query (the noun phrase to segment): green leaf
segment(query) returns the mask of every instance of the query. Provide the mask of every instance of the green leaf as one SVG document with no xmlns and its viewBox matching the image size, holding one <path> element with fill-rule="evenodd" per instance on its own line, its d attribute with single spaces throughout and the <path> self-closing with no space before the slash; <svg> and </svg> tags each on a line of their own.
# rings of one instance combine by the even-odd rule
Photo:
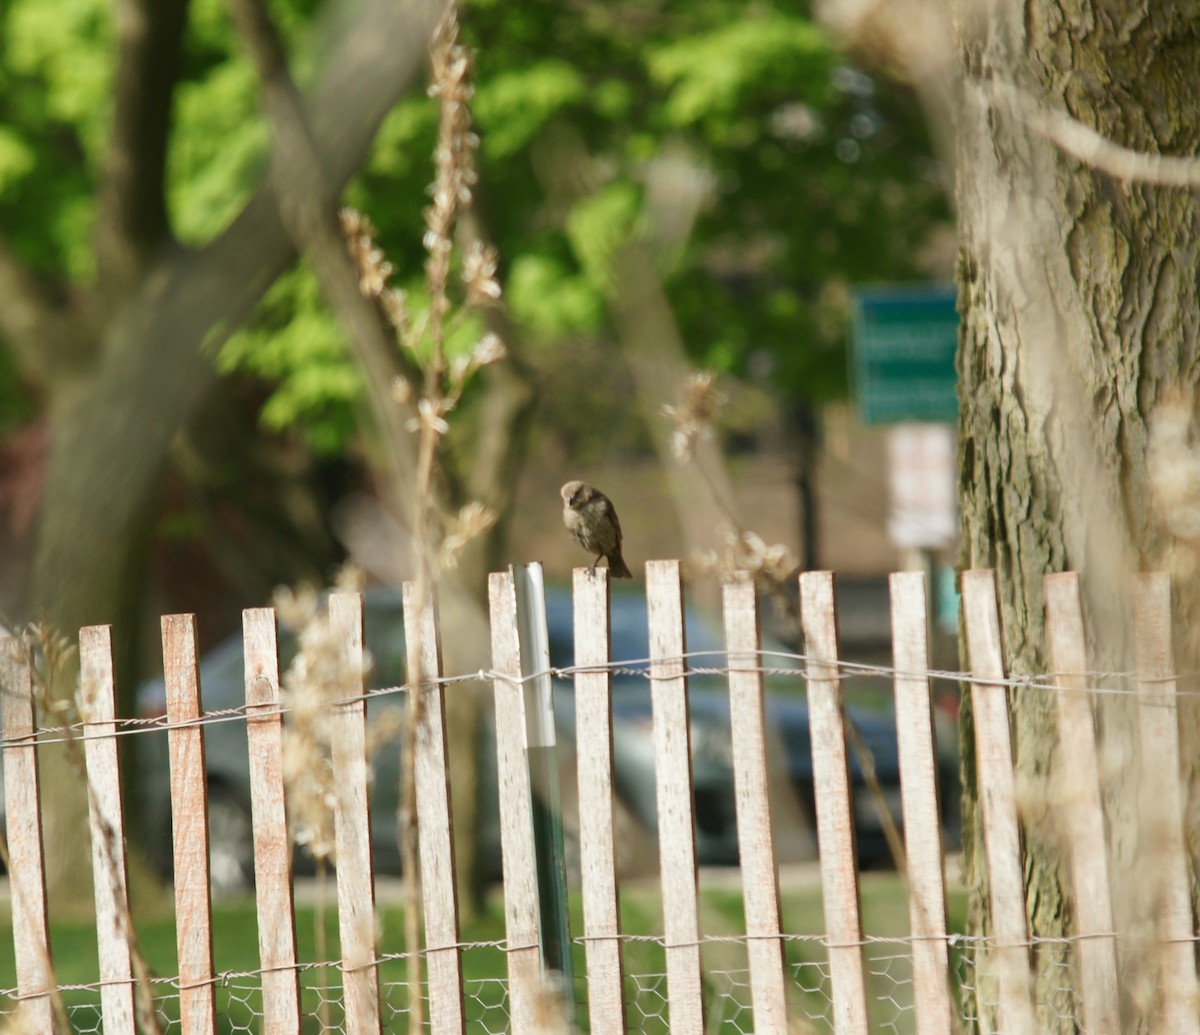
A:
<svg viewBox="0 0 1200 1035">
<path fill-rule="evenodd" d="M 382 124 L 373 146 L 370 168 L 373 174 L 385 176 L 409 175 L 417 165 L 427 171 L 432 176 L 431 153 L 438 120 L 437 107 L 426 97 L 408 97 L 401 100 L 392 110 Z"/>
<path fill-rule="evenodd" d="M 22 179 L 33 171 L 36 161 L 36 155 L 33 149 L 17 131 L 5 126 L 0 126 L 0 197 L 4 194 L 7 187 Z"/>
<path fill-rule="evenodd" d="M 481 134 L 484 153 L 489 159 L 503 159 L 523 149 L 546 123 L 562 109 L 583 99 L 587 91 L 582 77 L 574 67 L 556 59 L 549 59 L 519 70 L 501 73 L 478 87 L 473 108 Z"/>
<path fill-rule="evenodd" d="M 38 80 L 43 88 L 47 113 L 55 119 L 76 125 L 94 161 L 99 155 L 106 126 L 115 67 L 114 28 L 112 22 L 112 5 L 105 0 L 14 0 L 8 16 L 4 56 L 9 67 L 18 74 Z"/>
<path fill-rule="evenodd" d="M 169 197 L 179 236 L 187 242 L 204 242 L 220 231 L 241 208 L 262 177 L 268 146 L 268 131 L 258 111 L 256 78 L 251 68 L 243 62 L 225 62 L 212 69 L 202 79 L 182 84 L 177 92 L 176 111 L 177 131 L 173 134 L 169 163 Z"/>
<path fill-rule="evenodd" d="M 316 452 L 330 452 L 345 448 L 356 427 L 355 408 L 363 393 L 361 374 L 345 346 L 343 335 L 322 301 L 316 281 L 303 266 L 284 276 L 272 287 L 256 313 L 252 325 L 229 339 L 218 356 L 218 366 L 225 374 L 237 371 L 261 378 L 274 385 L 260 413 L 260 421 L 269 431 L 302 433 Z"/>
<path fill-rule="evenodd" d="M 567 269 L 564 264 L 547 255 L 534 253 L 519 256 L 512 264 L 506 285 L 505 294 L 510 312 L 528 335 L 545 343 L 593 333 L 600 328 L 604 315 L 604 300 L 594 285 L 586 278 Z"/>
<path fill-rule="evenodd" d="M 573 251 L 589 281 L 597 289 L 606 293 L 612 288 L 612 264 L 621 248 L 632 236 L 640 213 L 641 192 L 634 184 L 627 182 L 616 182 L 574 204 L 566 219 L 566 232 Z"/>
<path fill-rule="evenodd" d="M 823 103 L 828 96 L 830 75 L 834 66 L 834 54 L 826 35 L 810 21 L 773 14 L 764 17 L 737 19 L 712 31 L 652 48 L 647 57 L 651 79 L 670 90 L 664 110 L 669 122 L 681 127 L 710 119 L 730 119 L 758 101 L 797 99 Z"/>
</svg>

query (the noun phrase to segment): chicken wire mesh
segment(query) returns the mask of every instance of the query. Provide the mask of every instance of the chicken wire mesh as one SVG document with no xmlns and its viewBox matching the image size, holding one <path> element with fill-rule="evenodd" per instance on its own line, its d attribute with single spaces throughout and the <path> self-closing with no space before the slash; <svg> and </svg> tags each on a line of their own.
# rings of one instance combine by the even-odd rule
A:
<svg viewBox="0 0 1200 1035">
<path fill-rule="evenodd" d="M 863 944 L 870 1030 L 900 1034 L 917 1031 L 910 945 L 904 938 L 868 938 Z M 743 943 L 727 938 L 705 938 L 705 1006 L 709 1031 L 751 1032 L 756 1029 Z M 790 1031 L 822 1033 L 833 1031 L 832 978 L 820 936 L 786 934 Z M 1071 939 L 1033 939 L 1027 944 L 1038 971 L 1038 1027 L 1052 1028 L 1060 1021 L 1084 1031 Z M 962 1024 L 986 1026 L 999 1009 L 998 977 L 989 967 L 989 952 L 996 947 L 984 939 L 951 937 L 950 983 Z M 670 1002 L 660 940 L 657 958 L 637 955 L 631 943 L 626 945 L 625 1012 L 629 1030 L 666 1033 L 671 1027 Z M 496 974 L 464 982 L 464 1007 L 468 1029 L 485 1033 L 510 1031 L 511 1021 L 503 950 L 480 943 L 464 946 L 465 953 L 492 953 L 492 965 L 467 972 Z M 302 969 L 304 1033 L 345 1031 L 337 964 L 303 964 Z M 215 989 L 220 1032 L 258 1032 L 264 1029 L 259 973 L 225 974 L 217 977 Z M 1175 699 L 1196 696 L 1195 673 L 1186 673 L 1182 687 L 1136 686 L 1136 673 L 1088 673 L 1086 692 L 1098 702 L 1127 696 L 1145 710 L 1174 708 Z M 412 986 L 381 972 L 381 1014 L 383 1031 L 410 1031 Z M 63 988 L 72 1027 L 77 1032 L 103 1032 L 97 985 Z M 179 1031 L 179 998 L 168 978 L 156 982 L 156 1002 L 163 1032 Z M 1014 692 L 1051 692 L 1057 687 L 1053 677 L 1042 675 L 986 680 Z M 838 661 L 842 677 L 890 681 L 902 673 L 893 668 Z M 83 723 L 77 727 L 39 729 L 34 737 L 4 743 L 4 748 L 61 742 L 86 730 Z M 968 673 L 928 671 L 918 675 L 967 688 L 980 681 Z M 727 666 L 697 664 L 698 656 L 679 657 L 689 675 L 729 675 Z M 587 985 L 579 980 L 574 991 L 574 1018 L 581 1029 L 587 1028 Z M 246 711 L 242 707 L 204 714 L 195 724 L 244 721 Z M 161 730 L 163 722 L 146 725 L 140 721 L 123 723 L 119 735 Z M 613 674 L 646 675 L 644 668 L 614 662 L 606 666 Z M 1141 946 L 1121 945 L 1122 979 Z M 484 672 L 439 680 L 448 688 L 461 681 L 498 677 L 496 673 Z M 807 675 L 805 655 L 785 655 L 798 666 L 786 674 L 800 679 Z M 15 1008 L 15 990 L 0 990 L 0 1015 Z M 363 697 L 399 694 L 405 687 L 388 687 Z M 575 669 L 554 669 L 552 674 L 564 678 L 577 674 Z"/>
<path fill-rule="evenodd" d="M 905 939 L 869 940 L 863 947 L 871 1031 L 884 1035 L 919 1035 L 913 992 L 911 951 Z M 829 965 L 820 939 L 792 936 L 787 966 L 790 1032 L 824 1035 L 835 1030 Z M 996 1009 L 996 975 L 990 970 L 987 939 L 954 937 L 950 938 L 951 980 L 962 1026 L 970 1028 Z M 707 1031 L 746 1035 L 756 1031 L 748 967 L 703 971 Z M 667 975 L 663 970 L 627 970 L 624 981 L 627 1030 L 656 1035 L 672 1030 Z M 341 1035 L 347 1030 L 336 963 L 306 968 L 301 1007 L 304 1035 Z M 257 974 L 226 975 L 216 984 L 217 1030 L 222 1035 L 256 1035 L 264 1028 L 261 987 Z M 466 980 L 462 991 L 466 1029 L 480 1035 L 507 1035 L 511 1030 L 508 978 L 496 976 Z M 1057 988 L 1039 1002 L 1039 1019 L 1049 1025 L 1068 1017 L 1078 1031 L 1086 1031 L 1076 1004 L 1073 975 L 1067 952 L 1054 952 L 1062 978 Z M 381 1022 L 383 1032 L 410 1032 L 412 985 L 401 980 L 380 983 Z M 73 1031 L 79 1035 L 105 1032 L 97 986 L 68 989 L 67 1013 Z M 178 995 L 168 979 L 155 979 L 155 1006 L 163 1035 L 181 1032 Z M 577 976 L 569 1009 L 575 1023 L 563 1030 L 588 1031 L 587 982 L 583 976 Z M 503 969 L 503 950 L 490 945 L 482 948 L 465 947 L 465 953 L 488 955 L 490 966 Z M 423 1030 L 429 1029 L 429 1000 L 423 991 Z M 1031 949 L 1065 949 L 1061 942 L 1050 945 L 1034 940 Z"/>
</svg>

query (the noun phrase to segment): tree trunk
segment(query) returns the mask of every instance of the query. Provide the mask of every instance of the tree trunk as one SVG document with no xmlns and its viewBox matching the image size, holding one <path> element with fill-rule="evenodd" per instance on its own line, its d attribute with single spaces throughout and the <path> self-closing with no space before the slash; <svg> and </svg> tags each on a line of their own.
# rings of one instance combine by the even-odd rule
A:
<svg viewBox="0 0 1200 1035">
<path fill-rule="evenodd" d="M 1198 377 L 1200 194 L 1154 183 L 1125 178 L 1071 157 L 1050 138 L 1045 115 L 1070 117 L 1122 148 L 1152 156 L 1196 154 L 1200 133 L 1193 106 L 1200 91 L 1200 19 L 1191 4 L 1089 3 L 1084 0 L 1036 0 L 1023 7 L 959 3 L 957 12 L 964 80 L 958 143 L 961 340 L 960 347 L 962 566 L 996 568 L 1008 669 L 1016 674 L 1047 672 L 1042 581 L 1046 572 L 1081 571 L 1095 671 L 1130 671 L 1133 572 L 1167 568 L 1180 577 L 1195 572 L 1200 543 L 1171 536 L 1163 486 L 1152 479 L 1151 435 L 1164 404 L 1186 390 L 1186 421 L 1193 420 L 1192 388 Z M 1031 934 L 1050 937 L 1068 932 L 1071 908 L 1053 788 L 1054 700 L 1045 690 L 1025 689 L 1011 698 L 1019 799 L 1025 842 L 1026 902 Z M 1098 704 L 1113 864 L 1118 930 L 1133 933 L 1145 918 L 1124 877 L 1137 865 L 1135 717 L 1125 699 L 1108 697 Z M 969 697 L 962 710 L 965 765 L 964 862 L 975 933 L 989 931 Z M 1062 965 L 1067 950 L 1042 944 L 1034 951 L 1040 1031 L 1073 1031 L 1075 1008 Z M 1197 667 L 1195 616 L 1200 605 L 1200 582 L 1176 577 L 1176 639 L 1183 671 Z M 1195 715 L 1182 716 L 1185 760 L 1197 757 Z"/>
<path fill-rule="evenodd" d="M 51 403 L 51 445 L 34 564 L 34 612 L 72 637 L 83 624 L 114 623 L 122 714 L 129 714 L 129 644 L 140 599 L 139 574 L 157 486 L 169 445 L 215 383 L 214 350 L 249 317 L 266 288 L 295 260 L 295 250 L 281 223 L 278 197 L 269 183 L 261 187 L 225 231 L 198 251 L 183 250 L 170 239 L 145 180 L 162 190 L 160 165 L 166 142 L 150 140 L 150 129 L 167 132 L 162 99 L 134 89 L 137 83 L 170 91 L 159 79 L 171 64 L 143 29 L 149 24 L 168 36 L 183 29 L 175 2 L 174 15 L 122 22 L 122 66 L 143 64 L 123 77 L 97 232 L 97 259 L 105 270 L 103 296 L 82 307 L 96 319 L 65 322 L 54 301 L 25 290 L 37 282 L 0 243 L 0 299 L 17 302 L 17 312 L 0 318 L 0 325 L 29 368 L 39 374 Z M 397 7 L 386 0 L 369 0 L 357 17 L 332 38 L 323 73 L 307 99 L 308 117 L 325 176 L 335 196 L 359 169 L 383 117 L 423 65 L 429 30 L 440 11 L 438 0 Z M 56 896 L 87 888 L 86 857 L 70 850 L 86 817 L 84 795 L 60 758 L 48 753 L 44 786 L 55 790 L 46 820 L 48 880 Z M 138 175 L 129 175 L 129 162 L 143 163 Z"/>
</svg>

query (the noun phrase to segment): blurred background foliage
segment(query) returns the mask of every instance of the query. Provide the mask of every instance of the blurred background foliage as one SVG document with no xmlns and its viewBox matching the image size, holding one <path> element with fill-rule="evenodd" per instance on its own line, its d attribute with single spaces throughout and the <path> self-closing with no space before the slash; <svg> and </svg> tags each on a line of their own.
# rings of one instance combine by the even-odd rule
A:
<svg viewBox="0 0 1200 1035">
<path fill-rule="evenodd" d="M 516 4 L 477 0 L 462 11 L 465 38 L 475 51 L 475 117 L 481 140 L 478 204 L 488 235 L 498 245 L 509 309 L 535 368 L 556 387 L 540 422 L 587 453 L 606 382 L 617 405 L 621 379 L 603 375 L 610 257 L 625 240 L 670 209 L 680 177 L 697 197 L 695 219 L 673 234 L 660 265 L 669 297 L 695 363 L 766 384 L 785 402 L 820 403 L 846 394 L 846 288 L 853 282 L 923 277 L 919 257 L 932 232 L 948 219 L 945 194 L 917 106 L 908 90 L 857 70 L 798 4 L 759 2 L 562 3 L 536 0 Z M 0 221 L 11 244 L 30 264 L 68 284 L 90 279 L 95 173 L 103 149 L 114 73 L 112 9 L 107 0 L 7 0 L 0 69 Z M 209 241 L 239 210 L 264 175 L 269 133 L 258 111 L 256 77 L 238 46 L 222 0 L 193 0 L 169 158 L 168 202 L 176 233 L 185 244 Z M 260 417 L 269 432 L 296 432 L 318 453 L 344 452 L 358 431 L 359 375 L 309 271 L 302 262 L 274 285 L 252 323 L 223 347 L 218 362 L 229 375 L 259 378 L 268 392 Z M 415 92 L 393 108 L 346 200 L 370 214 L 401 283 L 420 308 L 423 221 L 436 129 L 436 102 Z M 292 46 L 295 73 L 302 83 L 312 71 L 308 43 L 330 14 L 312 0 L 285 0 L 271 9 Z M 7 427 L 31 415 L 31 388 L 11 361 L 0 364 Z M 631 449 L 642 442 L 633 421 Z"/>
<path fill-rule="evenodd" d="M 181 610 L 197 613 L 203 650 L 235 628 L 240 607 L 264 602 L 279 583 L 324 582 L 347 556 L 407 554 L 403 518 L 412 493 L 394 445 L 405 429 L 382 382 L 414 364 L 381 355 L 368 320 L 347 340 L 347 293 L 330 309 L 329 248 L 297 235 L 285 214 L 306 171 L 271 165 L 280 134 L 261 114 L 262 85 L 223 0 L 0 0 L 0 598 L 5 620 L 45 619 L 64 630 L 112 622 L 122 714 L 133 714 L 135 680 L 159 664 L 158 615 Z M 446 348 L 453 358 L 491 331 L 504 337 L 511 361 L 490 366 L 469 383 L 438 462 L 447 512 L 478 498 L 499 518 L 459 566 L 461 616 L 482 598 L 484 573 L 510 561 L 512 540 L 561 576 L 570 566 L 553 489 L 564 480 L 620 466 L 622 512 L 646 556 L 683 556 L 689 544 L 661 505 L 662 412 L 687 372 L 675 349 L 676 329 L 691 364 L 718 370 L 730 395 L 725 444 L 761 447 L 760 427 L 771 424 L 772 484 L 794 489 L 811 527 L 821 407 L 846 396 L 848 303 L 854 283 L 948 277 L 952 231 L 944 181 L 912 89 L 854 64 L 804 5 L 766 0 L 471 0 L 460 7 L 462 37 L 474 55 L 477 185 L 461 236 L 495 244 L 507 309 L 462 320 Z M 289 72 L 308 101 L 316 158 L 342 202 L 367 214 L 415 318 L 428 308 L 424 245 L 438 123 L 437 100 L 409 83 L 440 5 L 435 2 L 273 0 L 266 6 L 286 46 Z M 72 844 L 87 806 L 63 766 L 47 831 L 54 888 L 86 888 Z M 675 516 L 718 532 L 694 492 L 675 492 Z M 470 766 L 472 723 L 458 716 L 454 756 Z M 316 249 L 323 281 L 293 252 L 297 238 Z M 644 291 L 657 309 L 641 322 L 629 295 Z M 453 646 L 486 652 L 486 637 L 462 634 Z M 484 660 L 448 657 L 450 670 L 477 671 Z M 244 19 L 261 14 L 248 0 L 234 0 Z"/>
<path fill-rule="evenodd" d="M 532 447 L 584 466 L 651 455 L 652 437 L 631 404 L 634 388 L 613 336 L 614 260 L 629 241 L 647 242 L 690 360 L 754 389 L 734 395 L 728 424 L 748 442 L 767 411 L 787 436 L 809 436 L 792 454 L 811 457 L 820 406 L 847 396 L 847 309 L 851 284 L 948 275 L 946 186 L 911 89 L 856 66 L 802 3 L 727 0 L 631 2 L 472 1 L 461 9 L 464 40 L 473 51 L 479 177 L 474 206 L 480 232 L 497 246 L 513 349 L 537 391 Z M 247 324 L 209 348 L 227 386 L 190 425 L 188 451 L 176 452 L 153 527 L 161 543 L 240 537 L 224 568 L 244 573 L 248 558 L 265 556 L 247 543 L 273 477 L 293 497 L 301 539 L 316 535 L 311 571 L 320 571 L 337 553 L 323 515 L 342 491 L 364 481 L 363 459 L 372 453 L 362 372 L 303 258 L 273 283 Z M 118 74 L 116 14 L 111 0 L 0 0 L 0 245 L 28 267 L 64 312 L 98 311 L 94 228 Z M 272 139 L 259 107 L 259 85 L 222 0 L 191 0 L 172 112 L 165 189 L 171 234 L 182 247 L 201 249 L 230 225 L 263 183 Z M 415 89 L 392 108 L 343 200 L 368 214 L 414 314 L 426 307 L 423 240 L 437 126 L 436 100 Z M 278 0 L 270 5 L 301 88 L 320 80 L 321 41 L 357 8 L 308 0 Z M 0 435 L 28 429 L 59 403 L 46 378 L 0 338 Z M 472 387 L 449 443 L 450 453 L 472 449 L 484 416 Z M 288 574 L 269 566 L 234 581 L 243 594 Z M 474 318 L 458 329 L 449 351 L 470 348 L 483 329 Z M 297 541 L 279 555 L 289 565 L 306 549 Z M 195 563 L 194 548 L 173 563 Z"/>
</svg>

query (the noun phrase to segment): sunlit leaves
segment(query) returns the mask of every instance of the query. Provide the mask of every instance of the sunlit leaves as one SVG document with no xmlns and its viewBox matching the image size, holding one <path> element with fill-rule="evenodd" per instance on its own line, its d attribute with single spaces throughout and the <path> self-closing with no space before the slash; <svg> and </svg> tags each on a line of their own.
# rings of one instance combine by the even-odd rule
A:
<svg viewBox="0 0 1200 1035">
<path fill-rule="evenodd" d="M 668 120 L 679 127 L 703 122 L 709 131 L 722 136 L 747 115 L 754 116 L 763 101 L 776 104 L 797 99 L 821 103 L 828 95 L 835 57 L 828 39 L 815 25 L 779 14 L 762 17 L 737 18 L 710 31 L 651 47 L 647 60 L 653 81 L 669 89 L 663 110 Z"/>
<path fill-rule="evenodd" d="M 265 166 L 268 143 L 268 131 L 258 111 L 256 79 L 253 70 L 243 62 L 227 61 L 214 66 L 201 77 L 181 84 L 177 92 L 175 114 L 177 130 L 172 137 L 169 166 L 169 198 L 179 237 L 198 244 L 217 234 L 240 209 L 260 180 Z"/>
<path fill-rule="evenodd" d="M 632 236 L 646 232 L 670 258 L 659 267 L 684 343 L 697 363 L 739 375 L 758 369 L 782 392 L 824 398 L 845 391 L 843 299 L 847 283 L 912 276 L 914 253 L 945 210 L 912 98 L 851 69 L 800 4 L 719 0 L 526 0 L 518 5 L 477 1 L 463 7 L 463 36 L 475 64 L 472 116 L 480 137 L 474 200 L 497 257 L 455 262 L 445 272 L 458 290 L 465 274 L 478 302 L 502 287 L 519 346 L 534 346 L 533 362 L 576 370 L 585 341 L 606 339 L 612 293 L 611 263 Z M 111 112 L 115 46 L 112 0 L 11 0 L 0 6 L 0 220 L 13 247 L 36 268 L 89 284 L 96 176 Z M 268 165 L 269 135 L 260 113 L 257 79 L 235 37 L 225 0 L 191 0 L 182 74 L 174 99 L 167 188 L 172 227 L 185 243 L 200 246 L 222 230 L 260 183 Z M 322 449 L 340 449 L 353 434 L 362 389 L 338 328 L 307 271 L 286 276 L 221 356 L 222 366 L 261 379 L 268 396 L 261 419 L 272 428 L 297 430 Z M 438 122 L 438 102 L 417 88 L 385 116 L 368 164 L 341 201 L 369 213 L 414 327 L 427 317 L 430 299 L 420 288 Z M 306 83 L 336 4 L 314 0 L 271 0 L 300 81 Z M 672 154 L 706 179 L 703 203 L 691 206 L 670 241 L 661 240 L 663 204 L 656 177 Z M 447 341 L 447 363 L 467 364 L 485 330 L 471 319 Z M 563 405 L 563 421 L 585 410 Z"/>
<path fill-rule="evenodd" d="M 75 127 L 95 160 L 102 145 L 115 65 L 111 4 L 104 0 L 13 0 L 5 19 L 4 61 L 14 73 L 35 80 L 41 89 L 47 117 Z"/>
<path fill-rule="evenodd" d="M 595 334 L 604 323 L 604 296 L 589 279 L 561 261 L 543 253 L 528 253 L 519 256 L 512 262 L 507 284 L 506 295 L 510 312 L 529 336 L 538 342 L 553 343 L 579 336 Z"/>
<path fill-rule="evenodd" d="M 612 287 L 614 261 L 622 245 L 628 241 L 634 230 L 640 213 L 640 190 L 636 185 L 625 181 L 618 181 L 582 199 L 571 210 L 566 220 L 567 236 L 577 259 L 590 282 L 597 287 L 606 290 Z"/>
<path fill-rule="evenodd" d="M 0 198 L 4 195 L 6 186 L 17 182 L 32 172 L 36 162 L 36 152 L 23 136 L 9 127 L 0 126 Z"/>
<path fill-rule="evenodd" d="M 563 61 L 551 59 L 537 63 L 532 66 L 503 73 L 477 87 L 474 110 L 481 133 L 485 158 L 496 160 L 509 158 L 528 145 L 551 117 L 566 107 L 583 99 L 587 91 L 583 78 L 577 69 Z"/>
<path fill-rule="evenodd" d="M 316 282 L 306 268 L 300 267 L 278 280 L 263 301 L 254 324 L 230 338 L 218 358 L 223 371 L 241 370 L 264 380 L 273 387 L 259 415 L 263 425 L 272 431 L 301 430 L 316 452 L 331 452 L 342 448 L 354 429 L 355 409 L 364 391 L 359 374 L 349 354 L 339 329 L 322 302 Z"/>
</svg>

